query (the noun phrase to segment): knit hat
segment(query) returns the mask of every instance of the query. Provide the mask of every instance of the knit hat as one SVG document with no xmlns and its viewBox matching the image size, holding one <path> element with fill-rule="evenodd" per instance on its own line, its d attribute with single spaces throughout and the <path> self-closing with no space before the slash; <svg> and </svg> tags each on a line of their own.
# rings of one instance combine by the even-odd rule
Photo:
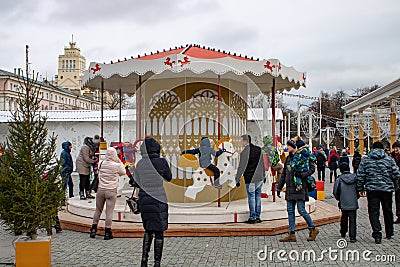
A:
<svg viewBox="0 0 400 267">
<path fill-rule="evenodd" d="M 373 149 L 378 149 L 376 148 L 380 149 L 384 149 L 383 143 L 379 141 L 375 142 L 374 142 L 372 146 Z"/>
<path fill-rule="evenodd" d="M 398 147 L 399 149 L 400 147 L 400 141 L 396 141 L 392 144 L 392 148 Z"/>
<path fill-rule="evenodd" d="M 297 148 L 300 148 L 305 146 L 306 145 L 304 141 L 300 139 L 301 140 L 296 141 L 296 143 L 295 143 Z"/>
<path fill-rule="evenodd" d="M 287 142 L 287 146 L 289 146 L 295 149 L 296 149 L 296 143 L 292 140 L 288 140 Z"/>
<path fill-rule="evenodd" d="M 345 162 L 344 162 L 340 164 L 339 168 L 341 173 L 345 172 L 346 171 L 350 171 L 350 169 L 349 164 L 348 164 Z"/>
</svg>

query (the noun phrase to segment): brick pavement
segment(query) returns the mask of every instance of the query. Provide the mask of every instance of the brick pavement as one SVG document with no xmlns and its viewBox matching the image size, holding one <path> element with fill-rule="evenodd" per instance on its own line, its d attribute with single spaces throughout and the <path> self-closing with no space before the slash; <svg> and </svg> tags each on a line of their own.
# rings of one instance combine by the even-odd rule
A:
<svg viewBox="0 0 400 267">
<path fill-rule="evenodd" d="M 297 243 L 279 243 L 278 241 L 283 235 L 272 236 L 226 237 L 176 237 L 166 238 L 162 266 L 278 266 L 399 266 L 400 264 L 390 263 L 368 262 L 363 260 L 359 262 L 351 261 L 330 260 L 327 255 L 324 261 L 319 262 L 293 261 L 282 261 L 277 259 L 276 252 L 273 260 L 258 261 L 257 252 L 267 246 L 267 251 L 284 249 L 288 253 L 294 249 L 300 251 L 312 249 L 319 255 L 323 249 L 337 249 L 336 242 L 340 238 L 338 222 L 320 227 L 320 233 L 315 242 L 306 242 L 308 231 L 304 230 L 297 232 Z M 86 233 L 68 231 L 55 235 L 52 242 L 52 266 L 139 266 L 142 239 L 138 238 L 121 238 L 105 241 L 100 237 L 91 240 Z M 366 201 L 363 197 L 360 201 L 361 208 L 358 215 L 357 243 L 349 243 L 347 248 L 341 251 L 357 250 L 361 253 L 367 249 L 371 251 L 370 257 L 373 258 L 377 255 L 395 255 L 400 263 L 400 238 L 398 234 L 399 226 L 395 224 L 395 236 L 392 240 L 383 239 L 382 244 L 376 246 L 371 236 L 371 231 L 366 210 Z M 14 259 L 14 254 L 11 242 L 15 237 L 5 232 L 3 228 L 0 228 L 0 263 L 12 263 Z M 327 198 L 331 196 L 332 185 L 327 182 L 325 191 Z M 330 203 L 336 205 L 335 199 L 326 199 Z M 153 259 L 152 250 L 150 254 L 150 263 Z M 293 251 L 291 256 L 296 256 Z"/>
</svg>

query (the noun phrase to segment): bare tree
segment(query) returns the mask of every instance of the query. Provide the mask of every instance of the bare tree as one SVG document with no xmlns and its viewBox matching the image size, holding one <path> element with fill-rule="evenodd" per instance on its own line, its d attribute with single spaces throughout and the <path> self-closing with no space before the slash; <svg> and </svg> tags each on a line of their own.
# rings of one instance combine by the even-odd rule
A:
<svg viewBox="0 0 400 267">
<path fill-rule="evenodd" d="M 105 105 L 106 109 L 115 110 L 115 109 L 119 109 L 120 103 L 121 101 L 121 105 L 122 109 L 125 109 L 126 107 L 126 99 L 127 99 L 126 95 L 122 95 L 120 99 L 118 92 L 113 94 L 108 94 L 108 96 L 106 98 Z"/>
</svg>

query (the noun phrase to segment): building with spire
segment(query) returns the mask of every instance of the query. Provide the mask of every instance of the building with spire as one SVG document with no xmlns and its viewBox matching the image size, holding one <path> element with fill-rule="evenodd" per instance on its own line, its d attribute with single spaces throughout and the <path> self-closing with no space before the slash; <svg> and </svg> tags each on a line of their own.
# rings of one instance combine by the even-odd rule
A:
<svg viewBox="0 0 400 267">
<path fill-rule="evenodd" d="M 80 93 L 82 82 L 82 78 L 84 74 L 86 67 L 86 61 L 85 57 L 81 55 L 81 50 L 77 47 L 72 35 L 71 43 L 70 41 L 68 46 L 64 47 L 64 54 L 58 56 L 58 73 L 56 77 L 57 85 L 60 87 L 66 88 L 76 92 L 76 93 Z"/>
</svg>

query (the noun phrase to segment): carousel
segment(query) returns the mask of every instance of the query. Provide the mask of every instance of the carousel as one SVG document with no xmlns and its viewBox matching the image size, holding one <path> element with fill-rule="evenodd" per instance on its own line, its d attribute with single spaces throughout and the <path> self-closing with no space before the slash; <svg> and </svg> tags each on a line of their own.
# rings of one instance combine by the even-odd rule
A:
<svg viewBox="0 0 400 267">
<path fill-rule="evenodd" d="M 109 63 L 92 62 L 83 79 L 83 86 L 92 90 L 100 90 L 103 115 L 103 106 L 104 92 L 127 94 L 136 97 L 136 125 L 132 125 L 135 129 L 136 136 L 132 136 L 129 140 L 119 140 L 119 142 L 130 141 L 133 145 L 132 150 L 132 168 L 140 158 L 139 147 L 145 136 L 152 136 L 161 143 L 162 155 L 169 162 L 173 176 L 172 182 L 164 184 L 170 208 L 170 223 L 224 223 L 245 221 L 248 217 L 247 194 L 244 186 L 236 187 L 235 176 L 241 150 L 240 137 L 246 133 L 248 111 L 247 98 L 252 95 L 264 94 L 271 96 L 272 121 L 271 125 L 259 124 L 260 132 L 264 135 L 267 126 L 272 128 L 272 136 L 275 136 L 275 94 L 286 90 L 297 89 L 306 84 L 306 74 L 284 65 L 277 59 L 260 60 L 224 51 L 193 45 L 188 45 Z M 220 182 L 223 186 L 221 190 L 214 188 L 212 175 L 199 166 L 197 157 L 193 155 L 180 155 L 183 150 L 197 148 L 203 136 L 208 136 L 216 150 L 221 149 L 226 150 L 215 162 L 221 172 Z M 140 222 L 140 215 L 131 213 L 125 202 L 125 196 L 129 196 L 133 191 L 127 184 L 128 178 L 120 180 L 119 190 L 122 195 L 118 200 L 114 215 L 115 221 Z M 269 220 L 287 218 L 286 205 L 283 200 L 270 197 L 263 199 L 261 220 Z M 95 209 L 95 202 L 70 199 L 68 205 L 68 211 L 78 216 L 91 217 Z M 311 198 L 307 205 L 309 213 L 315 211 L 315 200 Z M 103 137 L 104 122 L 101 118 L 101 133 Z M 270 190 L 263 195 L 272 195 Z M 268 182 L 272 184 L 273 178 Z"/>
</svg>

